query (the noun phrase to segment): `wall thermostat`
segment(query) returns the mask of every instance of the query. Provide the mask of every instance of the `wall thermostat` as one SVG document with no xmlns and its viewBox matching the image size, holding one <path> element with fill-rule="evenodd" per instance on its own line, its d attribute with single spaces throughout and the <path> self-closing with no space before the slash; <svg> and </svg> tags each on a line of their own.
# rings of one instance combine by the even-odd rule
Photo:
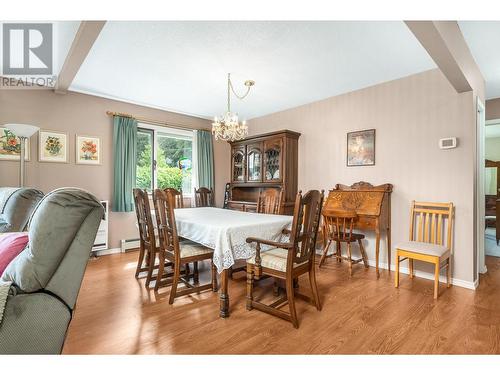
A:
<svg viewBox="0 0 500 375">
<path fill-rule="evenodd" d="M 449 149 L 456 148 L 457 146 L 457 138 L 455 137 L 452 137 L 448 138 L 444 138 L 439 140 L 439 145 L 440 149 Z"/>
</svg>

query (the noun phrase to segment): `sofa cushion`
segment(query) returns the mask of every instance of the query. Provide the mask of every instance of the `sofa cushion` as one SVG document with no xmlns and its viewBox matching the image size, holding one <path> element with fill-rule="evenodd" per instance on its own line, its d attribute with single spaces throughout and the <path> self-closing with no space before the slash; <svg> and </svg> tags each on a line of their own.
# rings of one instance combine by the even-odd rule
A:
<svg viewBox="0 0 500 375">
<path fill-rule="evenodd" d="M 0 188 L 0 233 L 13 232 L 18 232 L 27 230 L 29 220 L 33 211 L 43 197 L 43 193 L 37 189 L 29 188 Z"/>
<path fill-rule="evenodd" d="M 28 232 L 19 232 L 15 233 L 8 233 L 0 234 L 0 277 L 8 265 L 15 257 L 23 251 L 26 246 L 28 242 Z"/>
<path fill-rule="evenodd" d="M 30 240 L 27 248 L 13 261 L 8 265 L 1 277 L 2 281 L 10 281 L 18 288 L 27 293 L 31 293 L 44 289 L 52 292 L 62 298 L 70 306 L 75 302 L 83 274 L 103 212 L 103 208 L 99 201 L 89 193 L 75 188 L 63 188 L 46 195 L 40 203 L 31 218 L 29 236 Z"/>
</svg>

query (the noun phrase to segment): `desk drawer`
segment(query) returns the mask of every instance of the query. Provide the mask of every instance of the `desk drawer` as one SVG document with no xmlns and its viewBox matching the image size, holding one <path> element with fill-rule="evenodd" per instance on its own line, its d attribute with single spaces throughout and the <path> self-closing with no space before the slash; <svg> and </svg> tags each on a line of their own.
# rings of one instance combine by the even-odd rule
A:
<svg viewBox="0 0 500 375">
<path fill-rule="evenodd" d="M 355 227 L 361 229 L 375 229 L 376 227 L 376 218 L 365 217 L 361 217 L 361 215 L 356 222 Z"/>
</svg>

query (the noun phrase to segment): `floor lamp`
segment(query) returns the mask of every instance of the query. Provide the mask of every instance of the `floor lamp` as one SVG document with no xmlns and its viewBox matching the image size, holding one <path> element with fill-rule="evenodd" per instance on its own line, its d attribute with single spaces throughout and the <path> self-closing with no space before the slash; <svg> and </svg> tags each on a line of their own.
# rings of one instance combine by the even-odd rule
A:
<svg viewBox="0 0 500 375">
<path fill-rule="evenodd" d="M 25 170 L 25 157 L 26 149 L 25 151 L 26 140 L 33 136 L 37 131 L 38 133 L 39 128 L 33 125 L 23 124 L 5 124 L 5 128 L 9 130 L 20 139 L 21 152 L 20 157 L 20 163 L 19 186 L 24 188 Z"/>
</svg>

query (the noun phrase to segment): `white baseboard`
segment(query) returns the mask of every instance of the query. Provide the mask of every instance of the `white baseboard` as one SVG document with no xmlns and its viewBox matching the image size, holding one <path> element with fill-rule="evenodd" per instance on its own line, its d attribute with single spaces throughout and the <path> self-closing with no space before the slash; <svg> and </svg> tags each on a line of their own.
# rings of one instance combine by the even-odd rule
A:
<svg viewBox="0 0 500 375">
<path fill-rule="evenodd" d="M 112 249 L 98 250 L 93 252 L 92 254 L 98 256 L 109 255 L 114 254 L 121 253 L 121 248 L 110 248 Z"/>
<path fill-rule="evenodd" d="M 474 290 L 478 287 L 478 280 L 471 282 L 456 278 L 452 278 L 451 283 L 452 285 L 469 289 Z M 434 280 L 434 274 L 432 273 L 416 270 L 415 269 L 414 273 L 416 277 L 418 277 L 430 280 Z M 400 262 L 400 273 L 409 275 L 409 268 L 401 266 Z M 379 263 L 379 268 L 384 269 L 388 269 L 387 263 Z M 368 260 L 368 264 L 372 267 L 376 267 L 376 262 L 373 260 Z M 446 283 L 446 275 L 440 275 L 440 282 Z M 395 269 L 395 265 L 391 263 L 391 270 L 394 271 Z"/>
</svg>

